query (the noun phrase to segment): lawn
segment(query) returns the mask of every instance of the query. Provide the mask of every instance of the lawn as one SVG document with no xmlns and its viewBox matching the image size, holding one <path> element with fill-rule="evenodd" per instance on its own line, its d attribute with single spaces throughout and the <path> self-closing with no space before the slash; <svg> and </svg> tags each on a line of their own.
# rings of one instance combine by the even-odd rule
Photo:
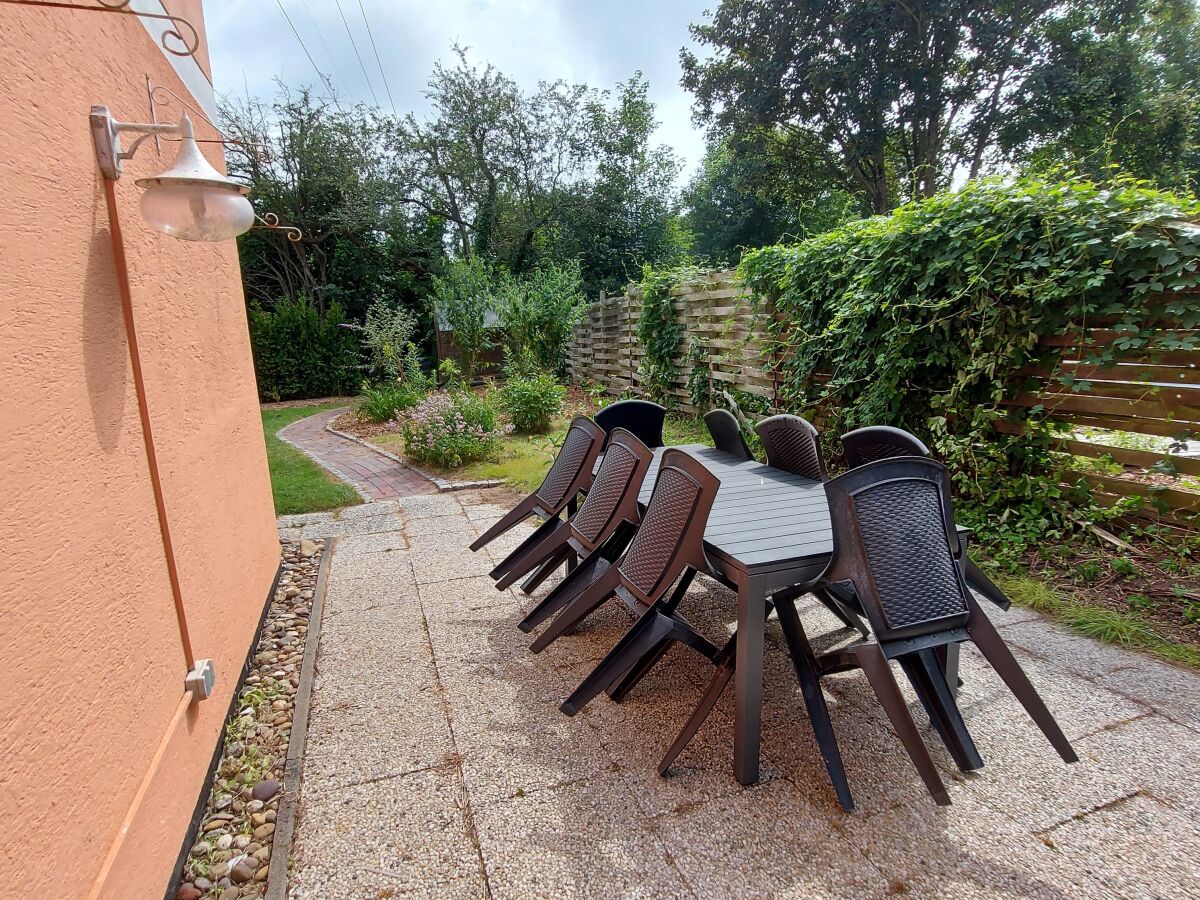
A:
<svg viewBox="0 0 1200 900">
<path fill-rule="evenodd" d="M 450 480 L 463 481 L 501 479 L 518 491 L 529 493 L 538 487 L 558 450 L 570 420 L 565 417 L 556 421 L 552 433 L 544 435 L 513 434 L 502 438 L 500 447 L 493 458 L 451 470 L 438 470 L 428 466 L 422 466 Z M 667 445 L 704 443 L 711 446 L 712 441 L 701 419 L 682 416 L 669 416 L 664 427 L 664 440 Z M 373 436 L 369 440 L 399 455 L 403 455 L 403 443 L 400 433 Z"/>
<path fill-rule="evenodd" d="M 263 409 L 262 416 L 275 509 L 277 515 L 283 515 L 327 510 L 360 503 L 362 499 L 353 487 L 336 479 L 301 452 L 279 438 L 276 433 L 291 422 L 344 404 L 339 402 L 311 406 Z"/>
</svg>

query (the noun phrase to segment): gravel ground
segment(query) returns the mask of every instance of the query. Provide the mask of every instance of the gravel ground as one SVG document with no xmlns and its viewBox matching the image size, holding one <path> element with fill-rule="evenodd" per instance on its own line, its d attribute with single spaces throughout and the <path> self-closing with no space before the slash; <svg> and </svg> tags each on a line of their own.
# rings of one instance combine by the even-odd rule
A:
<svg viewBox="0 0 1200 900">
<path fill-rule="evenodd" d="M 931 731 L 926 734 L 954 803 L 941 809 L 930 800 L 861 676 L 852 673 L 827 679 L 826 692 L 859 810 L 847 816 L 837 806 L 815 749 L 779 628 L 769 627 L 764 694 L 763 782 L 744 790 L 731 778 L 732 710 L 729 692 L 666 780 L 653 766 L 694 704 L 710 672 L 697 656 L 676 648 L 622 705 L 600 698 L 574 719 L 561 715 L 556 706 L 629 625 L 620 609 L 601 609 L 584 628 L 535 656 L 515 625 L 530 602 L 515 591 L 497 592 L 485 573 L 527 533 L 521 530 L 472 555 L 467 544 L 503 511 L 497 494 L 464 492 L 366 504 L 338 515 L 314 514 L 280 522 L 288 538 L 341 536 L 331 562 L 289 887 L 291 898 L 626 896 L 693 897 L 1195 897 L 1200 871 L 1200 676 L 1066 633 L 1026 609 L 993 616 L 1077 750 L 1081 762 L 1065 766 L 975 651 L 963 649 L 961 707 L 987 765 L 978 774 L 959 775 Z M 694 586 L 681 609 L 714 640 L 729 632 L 734 598 L 718 585 Z M 818 606 L 800 610 L 819 650 L 843 637 Z M 916 721 L 927 721 L 910 694 Z"/>
<path fill-rule="evenodd" d="M 259 638 L 235 716 L 227 724 L 225 742 L 196 843 L 191 847 L 182 882 L 175 894 L 177 900 L 260 898 L 265 894 L 285 760 L 292 726 L 293 710 L 323 541 L 306 539 L 282 544 L 283 569 Z"/>
</svg>

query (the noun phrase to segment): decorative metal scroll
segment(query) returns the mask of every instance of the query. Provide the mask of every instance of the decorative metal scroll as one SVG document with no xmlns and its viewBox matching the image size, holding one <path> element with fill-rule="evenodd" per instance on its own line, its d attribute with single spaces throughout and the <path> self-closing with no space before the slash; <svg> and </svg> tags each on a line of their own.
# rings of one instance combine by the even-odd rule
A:
<svg viewBox="0 0 1200 900">
<path fill-rule="evenodd" d="M 302 238 L 302 230 L 295 226 L 281 225 L 277 214 L 269 212 L 260 216 L 256 213 L 255 217 L 261 224 L 253 227 L 262 229 L 283 231 L 288 240 L 292 242 L 299 242 Z"/>
<path fill-rule="evenodd" d="M 132 0 L 95 0 L 98 6 L 87 6 L 52 0 L 0 0 L 0 3 L 50 8 L 115 13 L 171 22 L 172 27 L 163 32 L 160 41 L 162 48 L 167 52 L 180 57 L 192 57 L 199 48 L 200 38 L 196 27 L 188 20 L 182 17 L 163 13 L 142 12 L 128 8 Z M 167 41 L 178 42 L 178 48 Z"/>
</svg>

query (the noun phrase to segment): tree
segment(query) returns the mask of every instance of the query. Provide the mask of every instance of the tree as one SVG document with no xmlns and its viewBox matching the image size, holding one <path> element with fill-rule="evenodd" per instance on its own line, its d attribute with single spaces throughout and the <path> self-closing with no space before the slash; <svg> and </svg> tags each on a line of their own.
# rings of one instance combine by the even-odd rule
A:
<svg viewBox="0 0 1200 900">
<path fill-rule="evenodd" d="M 831 185 L 806 185 L 798 192 L 794 180 L 780 176 L 781 169 L 770 155 L 754 154 L 745 146 L 737 151 L 726 141 L 708 146 L 699 170 L 684 190 L 685 224 L 694 237 L 693 250 L 698 257 L 716 265 L 736 264 L 743 251 L 831 229 L 853 216 L 856 205 L 852 197 Z"/>
<path fill-rule="evenodd" d="M 592 97 L 587 106 L 593 172 L 588 180 L 574 183 L 556 229 L 547 231 L 541 249 L 555 260 L 579 259 L 586 289 L 619 292 L 631 281 L 639 277 L 642 265 L 678 265 L 688 257 L 692 241 L 680 218 L 675 183 L 682 164 L 668 147 L 651 143 L 656 123 L 653 104 L 648 99 L 648 84 L 640 72 L 619 86 L 611 106 L 606 95 Z"/>
<path fill-rule="evenodd" d="M 1194 0 L 1126 0 L 1101 4 L 1078 2 L 1067 4 L 1045 23 L 1043 47 L 1025 79 L 1022 102 L 1014 108 L 999 136 L 1007 159 L 1042 166 L 1065 164 L 1099 178 L 1113 165 L 1137 177 L 1153 180 L 1164 187 L 1185 188 L 1194 182 L 1200 157 L 1200 31 Z"/>
<path fill-rule="evenodd" d="M 660 263 L 676 257 L 687 242 L 678 220 L 674 185 L 680 164 L 668 148 L 650 143 L 655 122 L 645 80 L 638 74 L 617 88 L 615 99 L 606 92 L 563 82 L 542 83 L 528 94 L 492 66 L 474 67 L 462 48 L 455 48 L 457 63 L 452 67 L 436 65 L 426 93 L 433 109 L 428 117 L 406 116 L 396 134 L 395 147 L 404 186 L 404 201 L 448 223 L 457 257 L 482 256 L 517 274 L 531 271 L 544 259 L 564 265 L 578 259 L 588 290 L 621 288 L 645 261 Z"/>
<path fill-rule="evenodd" d="M 432 106 L 432 115 L 424 122 L 411 113 L 403 119 L 394 144 L 404 167 L 408 189 L 404 200 L 450 223 L 459 255 L 495 257 L 517 271 L 529 267 L 536 232 L 555 218 L 563 198 L 563 188 L 582 176 L 588 145 L 585 105 L 596 92 L 586 87 L 563 82 L 543 83 L 530 95 L 489 64 L 480 70 L 469 62 L 464 48 L 455 47 L 457 65 L 451 69 L 436 63 L 425 94 Z"/>
<path fill-rule="evenodd" d="M 415 312 L 424 312 L 430 274 L 443 258 L 441 221 L 399 203 L 395 165 L 388 148 L 393 125 L 376 111 L 363 106 L 347 108 L 315 98 L 308 90 L 282 90 L 275 102 L 226 103 L 221 109 L 225 131 L 239 142 L 227 145 L 226 157 L 229 174 L 252 187 L 251 199 L 261 213 L 273 213 L 301 230 L 301 238 L 293 243 L 270 231 L 250 231 L 238 240 L 247 300 L 269 309 L 281 298 L 311 297 L 321 315 L 334 303 L 340 303 L 351 318 L 361 319 L 369 305 L 379 299 Z"/>
<path fill-rule="evenodd" d="M 692 26 L 693 36 L 713 54 L 704 60 L 685 48 L 681 53 L 684 85 L 696 95 L 696 115 L 715 134 L 760 148 L 773 145 L 775 154 L 791 159 L 789 168 L 811 183 L 831 183 L 863 199 L 864 211 L 883 213 L 905 198 L 930 195 L 949 185 L 956 170 L 977 175 L 1014 88 L 1014 77 L 1026 64 L 1035 44 L 1037 24 L 1054 4 L 1048 0 L 723 0 L 709 22 Z"/>
</svg>

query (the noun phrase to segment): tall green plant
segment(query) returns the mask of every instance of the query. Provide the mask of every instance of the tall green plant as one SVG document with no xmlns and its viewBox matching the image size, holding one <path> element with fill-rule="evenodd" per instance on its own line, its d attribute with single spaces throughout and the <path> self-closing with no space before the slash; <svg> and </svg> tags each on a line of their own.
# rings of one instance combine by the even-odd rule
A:
<svg viewBox="0 0 1200 900">
<path fill-rule="evenodd" d="M 373 375 L 389 380 L 405 379 L 409 375 L 420 374 L 408 371 L 415 354 L 410 352 L 412 338 L 416 329 L 416 319 L 410 312 L 386 301 L 378 300 L 369 307 L 362 325 L 351 326 L 359 335 L 368 359 L 368 365 Z"/>
<path fill-rule="evenodd" d="M 453 331 L 453 339 L 458 350 L 464 376 L 469 379 L 477 372 L 478 355 L 494 346 L 487 315 L 497 307 L 497 292 L 494 275 L 487 263 L 475 256 L 469 258 L 451 261 L 442 274 L 432 278 L 434 311 L 440 326 Z"/>
<path fill-rule="evenodd" d="M 513 357 L 530 356 L 540 369 L 561 376 L 566 371 L 567 351 L 573 328 L 580 318 L 585 304 L 579 262 L 573 261 L 561 266 L 551 263 L 540 265 L 527 278 L 507 280 L 503 287 L 498 319 L 506 334 L 508 354 Z"/>
</svg>

